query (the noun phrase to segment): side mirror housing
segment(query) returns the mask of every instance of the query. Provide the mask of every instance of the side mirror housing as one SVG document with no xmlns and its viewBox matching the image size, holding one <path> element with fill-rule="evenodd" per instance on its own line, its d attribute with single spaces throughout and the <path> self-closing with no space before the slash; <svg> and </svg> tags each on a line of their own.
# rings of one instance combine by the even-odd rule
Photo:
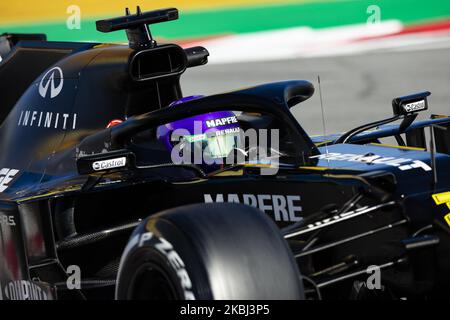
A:
<svg viewBox="0 0 450 320">
<path fill-rule="evenodd" d="M 418 93 L 411 95 L 395 98 L 392 103 L 394 115 L 398 116 L 401 115 L 408 115 L 427 110 L 428 108 L 428 102 L 427 97 L 431 95 L 431 93 L 427 91 Z"/>
<path fill-rule="evenodd" d="M 83 175 L 86 174 L 102 173 L 127 169 L 134 168 L 135 166 L 135 154 L 127 150 L 120 150 L 116 151 L 85 156 L 84 156 L 77 159 L 77 167 L 79 174 Z"/>
</svg>

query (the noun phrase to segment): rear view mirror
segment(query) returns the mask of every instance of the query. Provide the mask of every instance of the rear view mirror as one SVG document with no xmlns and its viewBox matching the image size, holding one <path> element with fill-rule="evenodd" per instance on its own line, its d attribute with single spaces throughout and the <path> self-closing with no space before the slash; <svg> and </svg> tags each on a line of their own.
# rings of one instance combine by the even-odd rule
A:
<svg viewBox="0 0 450 320">
<path fill-rule="evenodd" d="M 407 96 L 405 96 L 394 99 L 392 103 L 394 115 L 398 116 L 401 115 L 408 115 L 423 111 L 428 109 L 428 104 L 427 97 L 432 94 L 427 91 Z"/>
<path fill-rule="evenodd" d="M 85 156 L 81 157 L 77 159 L 77 166 L 79 174 L 88 174 L 121 170 L 127 169 L 135 167 L 135 157 L 133 153 L 127 150 L 119 150 L 110 152 Z"/>
</svg>

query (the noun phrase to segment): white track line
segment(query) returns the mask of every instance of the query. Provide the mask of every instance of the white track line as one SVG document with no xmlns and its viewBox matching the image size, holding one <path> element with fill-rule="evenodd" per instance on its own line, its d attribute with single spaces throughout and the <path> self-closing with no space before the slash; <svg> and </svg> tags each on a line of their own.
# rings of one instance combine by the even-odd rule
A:
<svg viewBox="0 0 450 320">
<path fill-rule="evenodd" d="M 205 46 L 211 53 L 210 64 L 219 64 L 258 61 L 265 61 L 289 59 L 304 57 L 318 57 L 360 54 L 375 51 L 395 50 L 399 51 L 432 49 L 438 47 L 447 46 L 447 42 L 450 42 L 450 31 L 438 31 L 416 34 L 410 34 L 390 36 L 402 31 L 404 28 L 401 22 L 396 20 L 389 20 L 376 25 L 363 24 L 321 29 L 314 29 L 307 27 L 299 27 L 279 30 L 233 35 L 189 44 L 189 46 L 200 45 Z"/>
</svg>

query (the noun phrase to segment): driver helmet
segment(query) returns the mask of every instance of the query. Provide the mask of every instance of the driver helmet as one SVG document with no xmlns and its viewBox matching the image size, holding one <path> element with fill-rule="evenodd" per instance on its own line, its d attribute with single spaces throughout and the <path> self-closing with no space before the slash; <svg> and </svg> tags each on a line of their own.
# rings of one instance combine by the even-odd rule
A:
<svg viewBox="0 0 450 320">
<path fill-rule="evenodd" d="M 230 111 L 222 111 L 203 114 L 172 122 L 158 127 L 157 130 L 157 139 L 162 142 L 171 153 L 172 163 L 194 164 L 199 166 L 206 172 L 211 172 L 223 168 L 226 158 L 239 146 L 240 136 L 240 127 L 235 113 Z M 182 107 L 183 103 L 204 97 L 198 95 L 183 98 L 172 103 L 169 107 Z"/>
</svg>

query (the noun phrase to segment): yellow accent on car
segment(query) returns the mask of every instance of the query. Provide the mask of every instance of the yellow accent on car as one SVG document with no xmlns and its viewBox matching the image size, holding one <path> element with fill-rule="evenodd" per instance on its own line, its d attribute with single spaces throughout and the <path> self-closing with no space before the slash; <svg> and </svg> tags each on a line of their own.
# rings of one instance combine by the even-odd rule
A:
<svg viewBox="0 0 450 320">
<path fill-rule="evenodd" d="M 117 44 L 106 43 L 102 43 L 102 44 L 95 45 L 93 48 L 95 49 L 104 48 L 105 48 L 117 45 Z"/>
<path fill-rule="evenodd" d="M 244 171 L 242 169 L 240 170 L 236 170 L 238 171 L 232 170 L 227 170 L 219 172 L 220 173 L 213 174 L 214 177 L 220 177 L 237 176 L 242 176 L 244 175 Z"/>
<path fill-rule="evenodd" d="M 448 214 L 444 217 L 445 219 L 445 220 L 450 227 L 450 213 Z"/>
<path fill-rule="evenodd" d="M 274 167 L 274 168 L 276 167 L 269 164 L 261 164 L 253 163 L 255 164 L 251 163 L 244 163 L 243 166 L 246 167 L 262 167 L 267 168 Z"/>
<path fill-rule="evenodd" d="M 433 114 L 432 119 L 439 119 L 450 118 L 450 116 L 442 115 L 434 115 Z"/>
<path fill-rule="evenodd" d="M 155 221 L 153 220 L 149 220 L 146 225 L 145 229 L 148 231 L 150 231 L 155 224 Z"/>
<path fill-rule="evenodd" d="M 450 191 L 447 192 L 435 194 L 432 195 L 433 199 L 437 205 L 440 205 L 446 203 L 450 203 Z"/>
<path fill-rule="evenodd" d="M 23 203 L 32 200 L 36 200 L 44 198 L 52 197 L 53 196 L 58 195 L 69 192 L 82 190 L 81 189 L 82 187 L 82 185 L 77 185 L 79 186 L 72 186 L 65 189 L 53 191 L 46 193 L 28 197 L 17 199 L 18 204 L 19 203 Z"/>
<path fill-rule="evenodd" d="M 315 143 L 316 147 L 319 147 L 326 144 L 333 142 L 333 140 L 325 140 L 327 141 L 323 141 Z"/>
<path fill-rule="evenodd" d="M 372 145 L 386 147 L 401 149 L 407 150 L 420 151 L 424 151 L 427 149 L 418 147 L 402 146 L 389 144 L 373 143 L 369 143 Z"/>
<path fill-rule="evenodd" d="M 329 169 L 328 167 L 314 166 L 302 166 L 298 168 L 300 169 L 313 170 L 320 171 L 324 171 Z"/>
</svg>

